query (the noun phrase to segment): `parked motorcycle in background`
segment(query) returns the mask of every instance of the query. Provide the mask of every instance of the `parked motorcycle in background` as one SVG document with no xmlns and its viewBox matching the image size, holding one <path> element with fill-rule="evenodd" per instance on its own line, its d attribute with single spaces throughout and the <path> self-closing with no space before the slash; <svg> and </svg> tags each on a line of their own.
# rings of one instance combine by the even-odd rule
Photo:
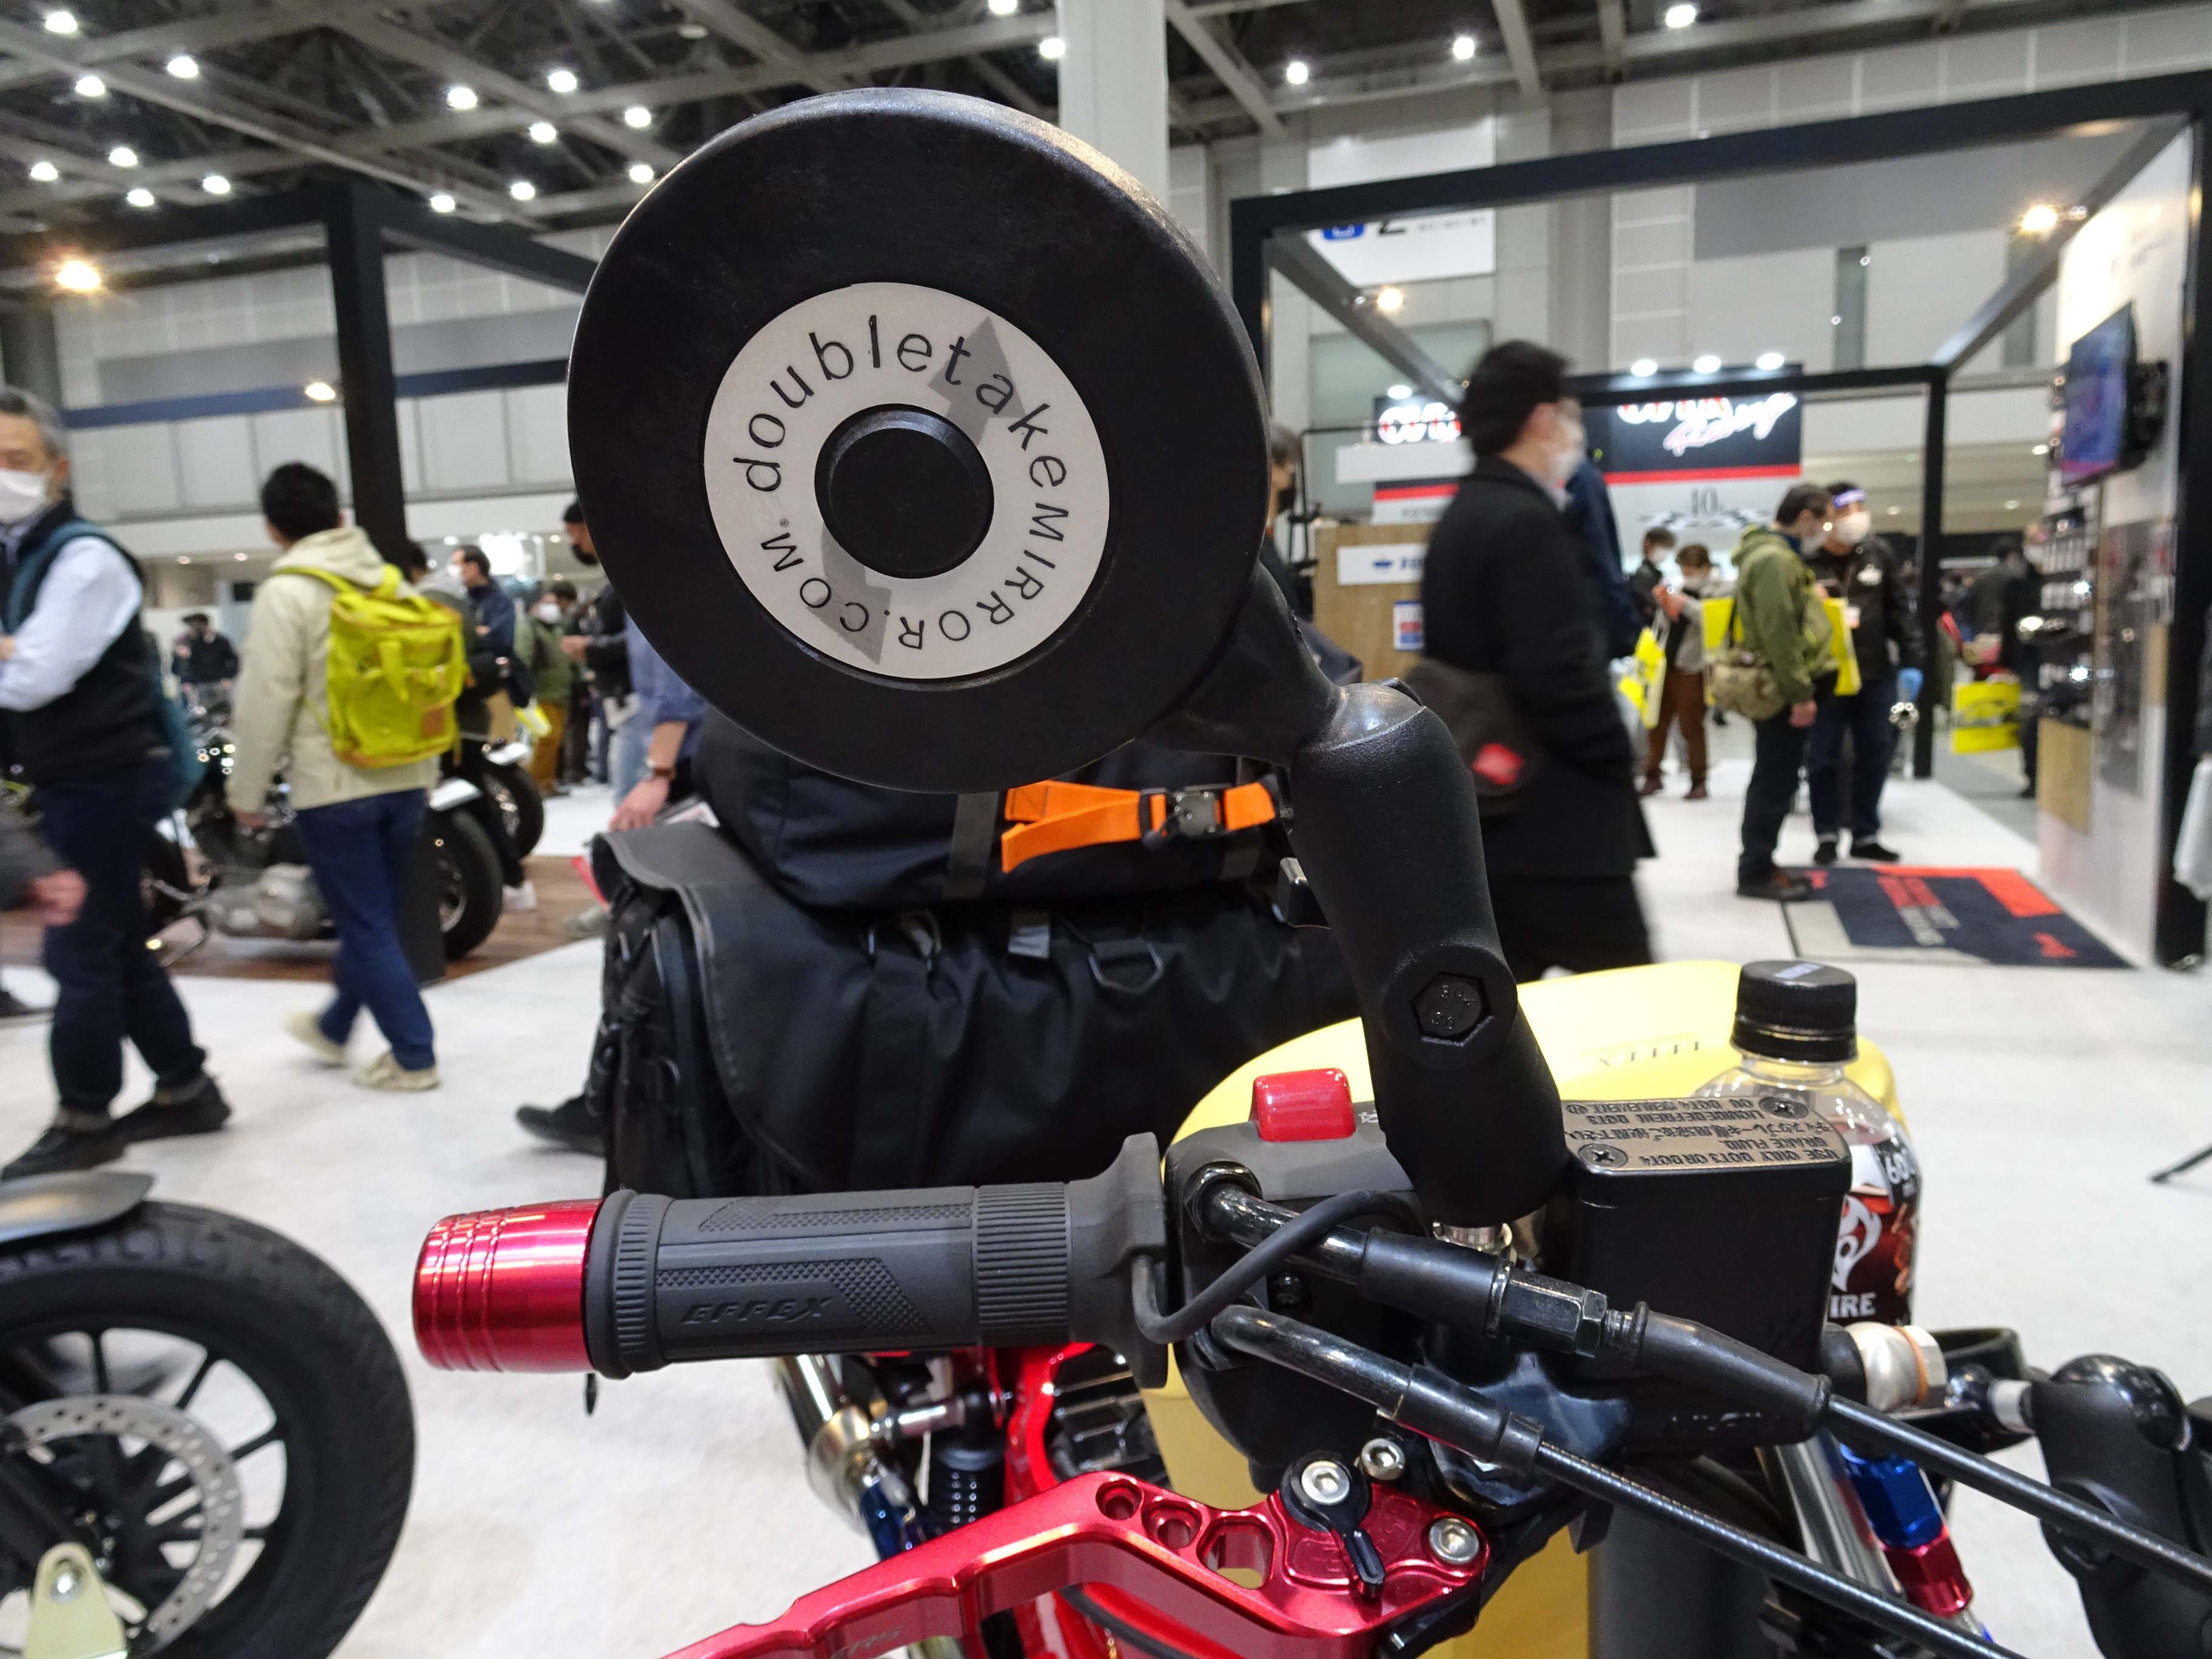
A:
<svg viewBox="0 0 2212 1659">
<path fill-rule="evenodd" d="M 237 938 L 313 940 L 335 939 L 335 929 L 300 846 L 282 775 L 270 793 L 269 823 L 255 830 L 239 825 L 224 797 L 234 749 L 227 728 L 210 723 L 195 723 L 205 772 L 184 807 L 156 827 L 145 852 L 145 894 L 152 943 L 160 950 L 165 932 L 181 921 L 197 921 L 200 935 L 173 953 L 173 961 L 200 947 L 214 933 Z M 447 960 L 460 960 L 481 945 L 498 923 L 501 903 L 501 871 L 489 840 L 466 808 L 482 798 L 474 786 L 459 778 L 444 778 L 431 791 L 425 830 L 434 851 L 441 926 Z"/>
</svg>

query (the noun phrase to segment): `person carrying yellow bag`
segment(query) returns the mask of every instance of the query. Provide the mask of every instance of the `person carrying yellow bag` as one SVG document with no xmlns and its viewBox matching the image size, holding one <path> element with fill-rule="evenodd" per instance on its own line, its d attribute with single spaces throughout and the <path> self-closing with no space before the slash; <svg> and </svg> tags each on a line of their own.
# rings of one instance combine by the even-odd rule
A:
<svg viewBox="0 0 2212 1659">
<path fill-rule="evenodd" d="M 264 823 L 277 767 L 284 769 L 297 836 L 338 933 L 332 1000 L 319 1016 L 301 1012 L 285 1029 L 325 1064 L 343 1065 L 347 1039 L 365 1007 L 392 1046 L 356 1075 L 364 1087 L 417 1091 L 438 1086 L 432 1027 L 398 936 L 399 898 L 409 878 L 438 757 L 455 739 L 454 708 L 467 672 L 459 621 L 451 611 L 410 591 L 359 528 L 343 526 L 332 480 L 302 463 L 277 467 L 263 489 L 262 504 L 270 537 L 284 552 L 255 595 L 235 704 L 234 767 L 226 793 L 235 818 L 249 829 Z"/>
<path fill-rule="evenodd" d="M 1773 854 L 1797 783 L 1820 698 L 1832 690 L 1836 672 L 1831 623 L 1805 556 L 1818 548 L 1826 534 L 1832 499 L 1825 486 L 1802 483 L 1786 492 L 1771 524 L 1747 529 L 1735 548 L 1736 589 L 1725 641 L 1713 668 L 1716 700 L 1755 724 L 1754 764 L 1746 796 L 1736 890 L 1742 896 L 1790 902 L 1811 896 L 1811 883 L 1777 867 Z"/>
</svg>

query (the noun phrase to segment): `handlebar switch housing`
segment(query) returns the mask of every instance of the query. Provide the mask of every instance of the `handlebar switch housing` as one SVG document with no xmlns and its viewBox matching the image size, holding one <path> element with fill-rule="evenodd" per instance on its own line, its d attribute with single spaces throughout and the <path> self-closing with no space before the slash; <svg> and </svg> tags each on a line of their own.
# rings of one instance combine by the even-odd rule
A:
<svg viewBox="0 0 2212 1659">
<path fill-rule="evenodd" d="M 1371 1104 L 1356 1106 L 1353 1133 L 1325 1139 L 1267 1141 L 1252 1122 L 1208 1129 L 1184 1137 L 1170 1148 L 1166 1160 L 1167 1213 L 1173 1231 L 1178 1301 L 1188 1302 L 1243 1258 L 1244 1249 L 1207 1233 L 1199 1199 L 1206 1188 L 1222 1179 L 1236 1179 L 1273 1203 L 1299 1209 L 1344 1192 L 1363 1189 L 1410 1194 L 1411 1182 L 1385 1143 Z M 1283 1468 L 1304 1454 L 1324 1450 L 1351 1466 L 1373 1428 L 1372 1409 L 1346 1395 L 1282 1368 L 1255 1364 L 1207 1345 L 1180 1373 L 1206 1419 L 1251 1462 L 1254 1482 L 1262 1491 L 1277 1486 Z M 1367 1347 L 1404 1352 L 1419 1323 L 1380 1306 L 1349 1285 L 1313 1273 L 1297 1276 L 1304 1300 L 1295 1316 Z"/>
</svg>

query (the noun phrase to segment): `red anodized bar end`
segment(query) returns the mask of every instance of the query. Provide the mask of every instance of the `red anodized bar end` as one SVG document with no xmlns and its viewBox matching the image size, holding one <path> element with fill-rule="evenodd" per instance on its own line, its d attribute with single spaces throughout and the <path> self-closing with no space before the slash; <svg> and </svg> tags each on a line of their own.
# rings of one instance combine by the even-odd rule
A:
<svg viewBox="0 0 2212 1659">
<path fill-rule="evenodd" d="M 439 1222 L 426 1237 L 415 1273 L 413 1314 L 418 1348 L 433 1367 L 454 1370 L 571 1373 L 591 1370 L 584 1334 L 583 1288 L 588 1246 L 599 1200 L 576 1200 L 452 1216 Z"/>
</svg>

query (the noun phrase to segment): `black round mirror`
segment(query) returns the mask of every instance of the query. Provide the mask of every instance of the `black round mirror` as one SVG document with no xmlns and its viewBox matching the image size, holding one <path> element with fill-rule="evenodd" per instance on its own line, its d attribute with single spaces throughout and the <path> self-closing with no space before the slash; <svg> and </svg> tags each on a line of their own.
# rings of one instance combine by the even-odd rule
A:
<svg viewBox="0 0 2212 1659">
<path fill-rule="evenodd" d="M 1178 706 L 1216 656 L 1245 598 L 1264 518 L 1267 471 L 1261 386 L 1245 336 L 1201 255 L 1159 204 L 1106 160 L 1054 127 L 976 100 L 898 88 L 814 98 L 745 123 L 708 143 L 656 185 L 621 228 L 586 295 L 570 360 L 569 416 L 574 470 L 596 544 L 633 614 L 678 674 L 738 723 L 797 758 L 865 781 L 929 791 L 999 789 L 1071 770 L 1137 736 Z"/>
</svg>

